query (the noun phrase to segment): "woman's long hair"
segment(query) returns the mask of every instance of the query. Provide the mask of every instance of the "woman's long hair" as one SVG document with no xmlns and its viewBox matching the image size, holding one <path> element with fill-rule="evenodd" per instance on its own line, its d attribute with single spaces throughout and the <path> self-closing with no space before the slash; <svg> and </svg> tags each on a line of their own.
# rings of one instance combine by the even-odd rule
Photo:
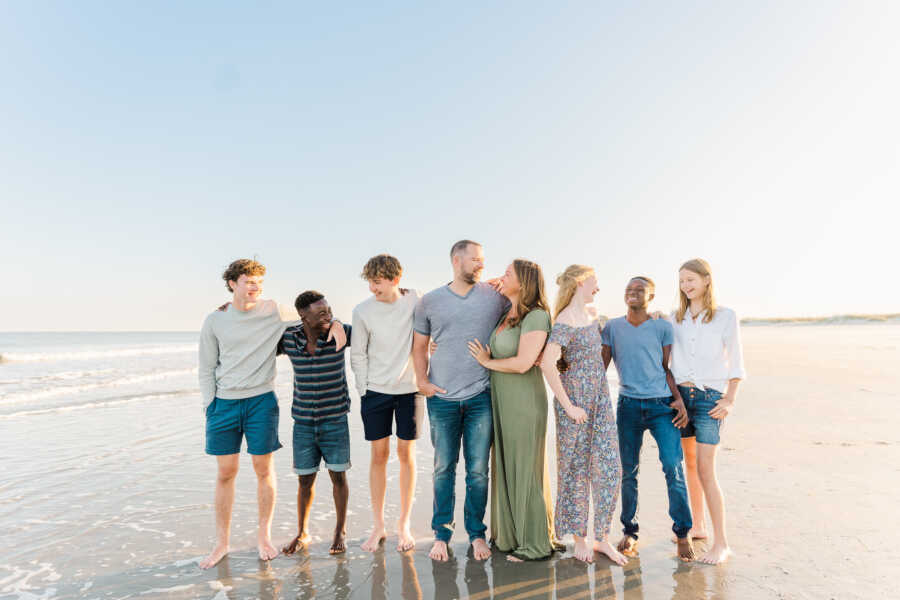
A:
<svg viewBox="0 0 900 600">
<path fill-rule="evenodd" d="M 569 266 L 558 276 L 556 281 L 559 288 L 555 305 L 553 319 L 555 320 L 564 309 L 570 304 L 579 284 L 591 276 L 596 274 L 593 268 L 585 265 L 574 264 Z M 562 346 L 560 358 L 557 361 L 557 369 L 561 372 L 567 371 L 569 367 L 565 354 L 566 349 Z"/>
<path fill-rule="evenodd" d="M 514 327 L 520 323 L 531 310 L 540 309 L 550 313 L 549 304 L 546 298 L 544 278 L 541 268 L 537 263 L 523 259 L 514 259 L 513 267 L 520 284 L 520 288 L 516 306 L 516 316 L 508 320 L 508 327 Z"/>
<path fill-rule="evenodd" d="M 585 265 L 574 264 L 567 267 L 562 274 L 558 276 L 556 282 L 559 287 L 556 301 L 554 309 L 553 319 L 555 320 L 559 315 L 570 303 L 579 284 L 595 273 L 593 268 Z"/>
<path fill-rule="evenodd" d="M 717 309 L 717 305 L 714 292 L 713 280 L 710 266 L 708 262 L 700 258 L 697 258 L 686 261 L 679 269 L 679 271 L 684 270 L 690 271 L 700 276 L 709 278 L 708 284 L 703 299 L 703 305 L 706 311 L 703 321 L 705 323 L 709 323 L 715 315 Z M 690 306 L 690 301 L 682 290 L 679 282 L 678 290 L 680 302 L 678 310 L 676 312 L 676 321 L 681 324 Z"/>
</svg>

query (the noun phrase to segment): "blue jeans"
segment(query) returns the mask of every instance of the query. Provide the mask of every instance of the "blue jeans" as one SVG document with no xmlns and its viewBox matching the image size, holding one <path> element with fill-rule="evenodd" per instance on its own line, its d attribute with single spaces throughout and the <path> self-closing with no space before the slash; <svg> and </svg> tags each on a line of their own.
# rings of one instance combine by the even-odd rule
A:
<svg viewBox="0 0 900 600">
<path fill-rule="evenodd" d="M 649 429 L 657 444 L 668 491 L 669 514 L 673 521 L 673 530 L 678 538 L 685 538 L 692 526 L 692 519 L 685 482 L 680 431 L 672 422 L 675 412 L 670 406 L 673 398 L 636 399 L 620 395 L 618 402 L 617 422 L 622 468 L 622 505 L 621 520 L 625 534 L 637 538 L 639 528 L 637 519 L 638 503 L 638 491 L 637 478 L 642 444 L 645 430 Z"/>
<path fill-rule="evenodd" d="M 454 527 L 455 493 L 455 480 L 461 442 L 465 461 L 466 479 L 466 494 L 464 508 L 464 523 L 470 542 L 478 538 L 485 538 L 486 527 L 483 521 L 488 497 L 488 472 L 493 431 L 491 397 L 489 389 L 473 397 L 462 401 L 442 399 L 434 396 L 427 399 L 431 438 L 434 449 L 433 496 L 433 517 L 431 526 L 438 541 L 450 542 Z"/>
<path fill-rule="evenodd" d="M 346 471 L 351 467 L 350 454 L 350 439 L 347 413 L 335 418 L 330 418 L 320 421 L 314 421 L 295 418 L 293 426 L 293 461 L 294 473 L 298 475 L 307 475 L 317 473 L 323 460 L 327 470 L 334 472 Z"/>
</svg>

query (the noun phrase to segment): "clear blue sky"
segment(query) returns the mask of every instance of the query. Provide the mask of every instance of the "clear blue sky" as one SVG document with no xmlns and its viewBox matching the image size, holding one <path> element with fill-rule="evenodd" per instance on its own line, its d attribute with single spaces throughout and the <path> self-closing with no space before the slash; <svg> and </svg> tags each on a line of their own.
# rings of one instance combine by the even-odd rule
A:
<svg viewBox="0 0 900 600">
<path fill-rule="evenodd" d="M 749 3 L 343 3 L 330 7 L 315 3 L 5 2 L 0 5 L 0 247 L 6 284 L 0 299 L 0 330 L 198 329 L 206 312 L 228 297 L 218 275 L 232 258 L 257 255 L 268 267 L 266 295 L 288 303 L 302 289 L 321 289 L 343 317 L 369 293 L 358 274 L 367 257 L 386 250 L 401 258 L 409 286 L 427 290 L 449 280 L 448 248 L 457 238 L 483 241 L 491 273 L 499 273 L 517 255 L 541 262 L 549 282 L 572 261 L 596 265 L 600 282 L 597 304 L 606 315 L 623 313 L 622 290 L 629 275 L 641 273 L 657 279 L 659 309 L 674 305 L 677 266 L 692 256 L 704 256 L 715 268 L 720 300 L 746 317 L 900 311 L 900 278 L 896 276 L 900 190 L 900 3 Z"/>
</svg>

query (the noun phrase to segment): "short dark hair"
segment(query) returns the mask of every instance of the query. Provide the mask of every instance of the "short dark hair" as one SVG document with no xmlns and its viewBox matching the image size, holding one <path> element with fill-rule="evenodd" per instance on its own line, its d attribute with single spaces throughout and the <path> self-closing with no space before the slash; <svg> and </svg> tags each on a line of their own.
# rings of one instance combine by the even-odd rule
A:
<svg viewBox="0 0 900 600">
<path fill-rule="evenodd" d="M 655 284 L 652 279 L 646 276 L 635 276 L 629 279 L 629 283 L 634 280 L 639 280 L 645 282 L 651 293 L 655 293 Z"/>
<path fill-rule="evenodd" d="M 451 248 L 450 254 L 451 258 L 456 255 L 466 251 L 469 245 L 481 246 L 481 244 L 477 242 L 470 240 L 465 239 L 455 242 Z"/>
<path fill-rule="evenodd" d="M 230 281 L 237 281 L 241 275 L 254 276 L 263 276 L 266 272 L 265 266 L 255 260 L 249 259 L 238 259 L 229 264 L 222 276 L 230 293 L 234 291 L 229 284 Z"/>
<path fill-rule="evenodd" d="M 368 260 L 365 265 L 361 274 L 362 278 L 370 281 L 376 279 L 383 279 L 394 280 L 402 275 L 402 267 L 398 259 L 388 254 L 380 254 Z"/>
<path fill-rule="evenodd" d="M 298 295 L 295 301 L 295 308 L 299 312 L 307 308 L 312 304 L 320 300 L 324 299 L 324 295 L 317 291 L 309 290 L 310 291 L 305 291 Z"/>
</svg>

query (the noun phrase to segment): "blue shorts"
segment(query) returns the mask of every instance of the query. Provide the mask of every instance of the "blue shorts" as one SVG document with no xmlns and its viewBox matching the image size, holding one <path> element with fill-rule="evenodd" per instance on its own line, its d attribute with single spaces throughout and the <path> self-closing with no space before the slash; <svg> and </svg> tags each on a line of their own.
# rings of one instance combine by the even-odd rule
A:
<svg viewBox="0 0 900 600">
<path fill-rule="evenodd" d="M 720 429 L 722 425 L 722 420 L 711 417 L 708 412 L 715 407 L 718 400 L 722 397 L 722 393 L 717 390 L 678 386 L 679 392 L 683 400 L 688 413 L 689 421 L 688 425 L 680 431 L 682 438 L 695 437 L 697 442 L 706 444 L 715 445 L 720 442 Z"/>
<path fill-rule="evenodd" d="M 424 414 L 424 397 L 419 394 L 413 393 L 394 395 L 368 390 L 361 399 L 361 412 L 366 441 L 373 441 L 388 437 L 392 434 L 393 422 L 396 421 L 396 434 L 398 439 L 407 440 L 417 440 L 421 432 L 422 419 Z"/>
<path fill-rule="evenodd" d="M 243 437 L 246 436 L 248 453 L 252 455 L 263 455 L 268 454 L 282 447 L 278 437 L 279 408 L 277 399 L 273 391 L 264 394 L 248 398 L 234 400 L 215 398 L 206 410 L 206 453 L 212 455 L 227 455 L 240 453 Z"/>
<path fill-rule="evenodd" d="M 327 470 L 335 472 L 342 472 L 351 468 L 348 418 L 346 414 L 339 417 L 317 422 L 301 421 L 295 419 L 293 429 L 293 470 L 298 475 L 309 475 L 317 472 L 323 459 Z"/>
</svg>

